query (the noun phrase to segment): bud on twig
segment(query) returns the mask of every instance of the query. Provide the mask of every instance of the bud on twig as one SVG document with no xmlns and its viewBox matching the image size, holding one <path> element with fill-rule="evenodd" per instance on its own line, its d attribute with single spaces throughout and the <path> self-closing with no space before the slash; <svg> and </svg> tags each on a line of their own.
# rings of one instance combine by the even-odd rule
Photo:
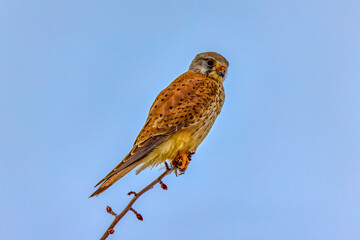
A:
<svg viewBox="0 0 360 240">
<path fill-rule="evenodd" d="M 159 179 L 158 181 L 161 186 L 161 187 L 163 190 L 167 190 L 168 189 L 166 184 L 165 184 Z"/>
<path fill-rule="evenodd" d="M 162 182 L 161 187 L 163 190 L 167 190 L 167 185 L 163 183 Z"/>
<path fill-rule="evenodd" d="M 108 232 L 109 234 L 113 234 L 114 233 L 114 229 L 109 229 Z"/>
<path fill-rule="evenodd" d="M 136 216 L 139 221 L 143 221 L 143 218 L 141 214 L 140 214 L 132 208 L 130 208 L 130 212 L 131 210 Z"/>
<path fill-rule="evenodd" d="M 127 195 L 131 196 L 129 195 L 133 194 L 135 196 L 137 196 L 137 193 L 133 191 L 130 191 Z"/>
<path fill-rule="evenodd" d="M 107 213 L 108 213 L 116 217 L 118 215 L 114 212 L 113 212 L 111 207 L 107 206 L 106 209 Z"/>
<path fill-rule="evenodd" d="M 139 221 L 143 221 L 143 218 L 141 214 L 136 214 L 136 216 Z"/>
<path fill-rule="evenodd" d="M 106 208 L 107 213 L 111 214 L 112 212 L 112 208 L 108 206 Z"/>
</svg>

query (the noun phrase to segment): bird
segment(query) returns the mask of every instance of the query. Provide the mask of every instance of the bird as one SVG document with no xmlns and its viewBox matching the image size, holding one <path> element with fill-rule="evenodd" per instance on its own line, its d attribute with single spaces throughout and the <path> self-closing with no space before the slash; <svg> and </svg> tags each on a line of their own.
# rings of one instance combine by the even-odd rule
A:
<svg viewBox="0 0 360 240">
<path fill-rule="evenodd" d="M 200 144 L 207 135 L 221 111 L 225 98 L 225 94 L 223 84 L 226 76 L 229 63 L 225 57 L 215 52 L 204 52 L 196 55 L 189 67 L 188 71 L 178 77 L 159 93 L 154 102 L 150 108 L 146 121 L 135 141 L 131 150 L 119 164 L 102 179 L 99 183 L 95 185 L 96 190 L 90 197 L 98 196 L 121 178 L 134 169 L 137 168 L 136 174 L 150 167 L 154 167 L 167 161 L 172 161 L 182 174 L 185 172 L 192 156 Z"/>
</svg>

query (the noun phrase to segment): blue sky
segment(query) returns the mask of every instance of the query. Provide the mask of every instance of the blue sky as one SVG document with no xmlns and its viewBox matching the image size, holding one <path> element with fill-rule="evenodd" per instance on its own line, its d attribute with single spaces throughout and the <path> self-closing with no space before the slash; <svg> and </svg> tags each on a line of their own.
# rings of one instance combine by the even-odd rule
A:
<svg viewBox="0 0 360 240">
<path fill-rule="evenodd" d="M 199 148 L 185 175 L 177 178 L 173 175 L 164 178 L 169 190 L 164 192 L 158 187 L 144 195 L 133 207 L 145 217 L 141 223 L 131 214 L 126 215 L 110 239 L 255 239 L 277 240 L 360 239 L 360 173 L 360 80 L 360 14 L 360 1 L 99 1 L 5 0 L 0 3 L 0 181 L 2 191 L 0 202 L 1 213 L 0 230 L 3 239 L 98 239 L 113 219 L 104 210 L 108 204 L 118 213 L 129 200 L 127 191 L 138 190 L 160 174 L 156 169 L 136 175 L 131 173 L 97 198 L 88 199 L 94 185 L 126 155 L 145 120 L 148 110 L 157 94 L 179 75 L 186 71 L 193 57 L 202 51 L 218 51 L 231 62 L 225 83 L 226 99 L 223 110 L 207 138 Z"/>
</svg>

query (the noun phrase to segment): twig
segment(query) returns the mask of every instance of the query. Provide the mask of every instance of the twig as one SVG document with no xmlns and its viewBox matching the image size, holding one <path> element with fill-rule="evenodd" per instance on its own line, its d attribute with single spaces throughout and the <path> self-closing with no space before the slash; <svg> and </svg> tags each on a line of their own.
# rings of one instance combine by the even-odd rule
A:
<svg viewBox="0 0 360 240">
<path fill-rule="evenodd" d="M 112 215 L 116 217 L 115 218 L 103 235 L 100 240 L 105 240 L 109 235 L 114 233 L 114 228 L 116 225 L 128 211 L 132 211 L 141 222 L 143 220 L 142 216 L 133 209 L 132 206 L 139 197 L 146 192 L 151 189 L 157 184 L 159 183 L 161 185 L 162 189 L 167 190 L 167 186 L 161 181 L 165 176 L 169 174 L 177 168 L 174 164 L 170 168 L 166 163 L 166 169 L 161 175 L 148 185 L 139 192 L 137 193 L 132 191 L 127 194 L 129 195 L 133 194 L 134 196 L 133 197 L 128 204 L 123 210 L 122 212 L 118 214 L 114 213 L 110 207 L 107 207 L 107 212 Z"/>
</svg>

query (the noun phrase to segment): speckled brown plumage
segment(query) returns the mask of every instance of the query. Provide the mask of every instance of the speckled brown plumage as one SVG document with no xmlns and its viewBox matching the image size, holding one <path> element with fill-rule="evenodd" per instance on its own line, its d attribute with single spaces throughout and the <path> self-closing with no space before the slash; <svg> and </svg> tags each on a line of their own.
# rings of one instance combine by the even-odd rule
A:
<svg viewBox="0 0 360 240">
<path fill-rule="evenodd" d="M 157 96 L 151 107 L 145 124 L 136 139 L 132 149 L 126 157 L 103 179 L 96 185 L 103 184 L 91 196 L 98 195 L 134 168 L 139 166 L 137 173 L 146 168 L 155 166 L 167 160 L 172 160 L 181 152 L 195 152 L 197 148 L 206 136 L 220 112 L 225 98 L 224 89 L 222 84 L 225 77 L 225 73 L 228 66 L 227 60 L 217 53 L 210 52 L 198 54 L 195 58 L 190 66 L 189 71 L 181 75 L 176 79 Z"/>
<path fill-rule="evenodd" d="M 219 113 L 221 109 L 212 105 L 218 100 L 221 106 L 224 100 L 224 91 L 221 83 L 215 81 L 200 74 L 192 72 L 186 72 L 173 81 L 170 85 L 159 94 L 151 108 L 145 125 L 138 136 L 134 144 L 140 146 L 152 136 L 166 134 L 173 131 L 173 128 L 178 129 L 185 128 L 197 123 L 201 117 L 210 115 L 213 111 Z"/>
</svg>

